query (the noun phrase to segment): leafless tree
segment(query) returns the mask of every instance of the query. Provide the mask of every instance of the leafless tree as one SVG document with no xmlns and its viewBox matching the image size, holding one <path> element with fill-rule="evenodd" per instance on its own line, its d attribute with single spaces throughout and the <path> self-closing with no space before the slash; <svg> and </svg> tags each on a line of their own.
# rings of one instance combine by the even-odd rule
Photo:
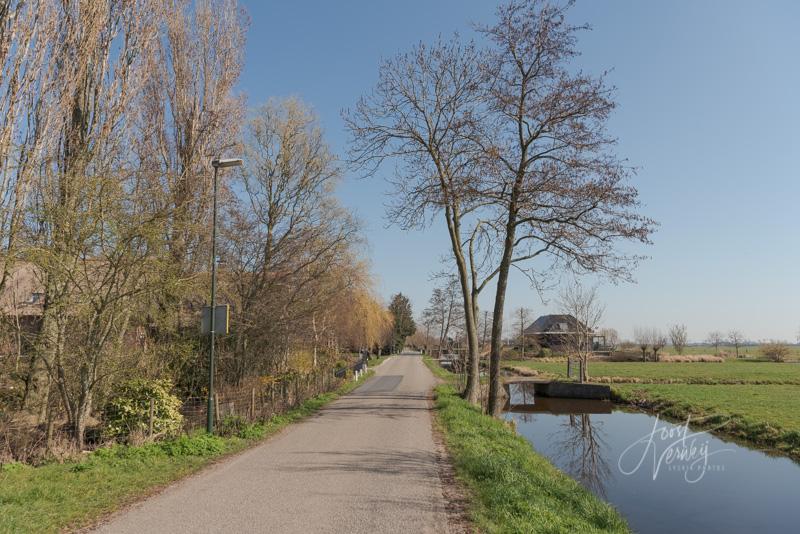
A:
<svg viewBox="0 0 800 534">
<path fill-rule="evenodd" d="M 712 345 L 715 349 L 715 354 L 719 354 L 719 345 L 723 342 L 724 338 L 723 334 L 718 331 L 713 331 L 708 334 L 707 342 Z"/>
<path fill-rule="evenodd" d="M 34 176 L 42 159 L 48 137 L 48 129 L 56 126 L 49 118 L 51 110 L 44 107 L 46 92 L 42 90 L 42 81 L 47 82 L 48 64 L 52 41 L 55 37 L 57 28 L 57 13 L 52 2 L 40 0 L 5 0 L 0 3 L 0 234 L 4 237 L 0 246 L 0 290 L 2 290 L 18 256 L 17 247 Z"/>
<path fill-rule="evenodd" d="M 153 0 L 149 8 L 157 12 L 161 21 L 161 31 L 153 53 L 148 56 L 143 88 L 135 112 L 139 133 L 132 147 L 143 175 L 147 177 L 146 189 L 155 208 L 169 213 L 169 221 L 164 227 L 164 246 L 172 261 L 168 275 L 175 282 L 159 296 L 160 309 L 151 310 L 162 331 L 186 301 L 204 302 L 207 282 L 196 274 L 209 268 L 212 177 L 211 158 L 240 153 L 237 144 L 240 137 L 239 125 L 244 123 L 244 100 L 232 92 L 242 69 L 247 20 L 235 0 Z M 220 184 L 220 203 L 225 206 L 230 196 L 225 178 L 231 175 L 223 174 Z"/>
<path fill-rule="evenodd" d="M 481 349 L 482 355 L 485 355 L 487 350 L 487 341 L 490 341 L 490 336 L 489 336 L 492 323 L 492 313 L 488 310 L 484 310 L 481 318 L 479 315 L 479 322 L 478 326 L 481 333 Z"/>
<path fill-rule="evenodd" d="M 237 376 L 242 377 L 245 369 L 285 368 L 292 340 L 297 338 L 303 318 L 309 322 L 308 329 L 318 336 L 332 320 L 330 302 L 338 293 L 356 284 L 362 267 L 354 258 L 353 247 L 359 243 L 358 222 L 336 202 L 333 192 L 341 172 L 323 136 L 316 117 L 297 99 L 283 101 L 272 101 L 256 110 L 248 125 L 245 146 L 246 161 L 241 177 L 243 196 L 229 210 L 225 234 L 228 238 L 225 253 L 226 263 L 232 276 L 232 295 L 235 299 L 237 320 L 241 326 L 236 333 Z M 266 353 L 256 340 L 267 340 L 274 348 Z M 271 362 L 255 362 L 269 353 L 275 356 Z"/>
<path fill-rule="evenodd" d="M 653 356 L 654 361 L 658 362 L 659 360 L 658 352 L 665 346 L 667 342 L 667 338 L 662 331 L 657 328 L 651 328 L 649 336 L 650 340 L 650 344 L 652 348 Z"/>
<path fill-rule="evenodd" d="M 603 449 L 607 447 L 601 423 L 592 423 L 590 414 L 569 415 L 558 431 L 549 436 L 555 443 L 560 444 L 558 456 L 565 466 L 564 470 L 594 492 L 601 496 L 605 495 L 606 484 L 612 473 Z"/>
<path fill-rule="evenodd" d="M 650 345 L 651 341 L 651 337 L 649 329 L 641 327 L 634 327 L 634 338 L 635 342 L 639 347 L 642 353 L 642 361 L 647 361 L 647 350 Z"/>
<path fill-rule="evenodd" d="M 457 315 L 457 311 L 459 294 L 459 285 L 458 280 L 454 277 L 448 277 L 444 279 L 444 285 L 434 288 L 428 306 L 423 313 L 430 317 L 435 328 L 438 328 L 438 353 L 440 357 L 444 350 L 446 341 L 449 336 Z"/>
<path fill-rule="evenodd" d="M 511 266 L 516 266 L 537 283 L 531 261 L 537 259 L 581 272 L 600 272 L 615 278 L 628 279 L 637 259 L 618 253 L 615 244 L 619 239 L 647 243 L 654 222 L 637 214 L 637 191 L 628 182 L 630 171 L 614 151 L 615 140 L 606 130 L 607 119 L 615 106 L 613 92 L 601 76 L 596 78 L 571 68 L 570 61 L 577 53 L 577 33 L 589 27 L 570 25 L 564 17 L 569 6 L 537 0 L 513 0 L 498 7 L 496 24 L 478 28 L 491 43 L 487 57 L 488 82 L 486 92 L 491 136 L 477 140 L 482 144 L 486 171 L 477 193 L 492 202 L 487 224 L 496 243 L 496 285 L 490 371 L 490 411 L 499 414 L 501 389 L 499 367 L 505 298 Z"/>
<path fill-rule="evenodd" d="M 109 4 L 98 1 L 52 3 L 46 14 L 58 23 L 49 46 L 48 69 L 41 74 L 42 108 L 47 110 L 46 145 L 38 165 L 26 230 L 27 256 L 41 275 L 46 297 L 33 361 L 43 364 L 48 378 L 46 385 L 37 366 L 32 371 L 32 381 L 41 383 L 45 406 L 49 406 L 49 383 L 56 385 L 77 447 L 82 447 L 85 425 L 90 415 L 97 386 L 109 371 L 108 360 L 119 355 L 120 344 L 133 310 L 130 297 L 151 287 L 145 281 L 151 271 L 152 230 L 158 226 L 158 217 L 130 197 L 136 194 L 138 177 L 125 154 L 133 135 L 126 117 L 145 78 L 144 61 L 157 37 L 157 18 L 148 0 Z"/>
<path fill-rule="evenodd" d="M 613 354 L 620 342 L 619 334 L 616 329 L 612 328 L 604 328 L 599 331 L 599 334 L 603 336 L 605 341 L 606 348 Z"/>
<path fill-rule="evenodd" d="M 559 307 L 563 313 L 573 316 L 576 320 L 574 335 L 565 336 L 565 341 L 571 356 L 578 358 L 582 363 L 582 372 L 579 379 L 582 383 L 587 381 L 589 377 L 588 370 L 588 362 L 593 352 L 593 337 L 602 319 L 605 309 L 599 301 L 596 288 L 592 287 L 588 288 L 582 286 L 579 282 L 575 281 L 564 288 L 561 292 L 559 300 Z"/>
<path fill-rule="evenodd" d="M 517 335 L 521 350 L 521 357 L 525 358 L 525 339 L 524 330 L 529 325 L 530 321 L 531 310 L 524 307 L 519 307 L 514 312 L 515 320 L 513 326 L 516 337 Z"/>
<path fill-rule="evenodd" d="M 744 336 L 741 331 L 733 329 L 728 334 L 728 339 L 731 344 L 734 345 L 735 349 L 736 358 L 740 357 L 739 349 L 744 340 Z"/>
<path fill-rule="evenodd" d="M 395 181 L 399 202 L 389 216 L 409 228 L 428 222 L 431 214 L 443 212 L 462 289 L 471 365 L 466 397 L 475 402 L 477 387 L 477 296 L 492 280 L 497 280 L 492 329 L 490 412 L 499 411 L 499 366 L 506 289 L 511 266 L 539 257 L 581 271 L 597 271 L 624 279 L 637 259 L 616 254 L 614 244 L 619 238 L 647 242 L 654 223 L 636 214 L 637 192 L 626 183 L 630 171 L 612 154 L 613 139 L 605 133 L 605 122 L 614 105 L 604 81 L 568 71 L 567 62 L 575 53 L 575 28 L 564 23 L 564 9 L 536 1 L 512 2 L 498 10 L 498 24 L 480 29 L 492 44 L 485 53 L 459 43 L 457 38 L 428 47 L 423 45 L 382 65 L 378 86 L 344 117 L 353 137 L 351 160 L 372 170 L 386 158 L 398 157 L 402 162 Z"/>
<path fill-rule="evenodd" d="M 673 324 L 669 330 L 669 335 L 671 343 L 677 354 L 682 355 L 686 346 L 687 340 L 687 330 L 685 325 L 681 324 Z"/>
<path fill-rule="evenodd" d="M 479 264 L 472 262 L 468 242 L 470 218 L 483 202 L 473 194 L 473 183 L 479 174 L 479 148 L 472 139 L 480 136 L 484 72 L 482 54 L 471 44 L 462 44 L 455 38 L 448 42 L 440 41 L 431 46 L 420 44 L 409 52 L 383 62 L 376 87 L 369 95 L 361 98 L 354 109 L 344 112 L 344 119 L 352 137 L 350 160 L 370 175 L 385 159 L 392 158 L 400 161 L 394 180 L 396 203 L 390 208 L 389 219 L 405 228 L 421 227 L 437 215 L 444 218 L 461 291 L 468 349 L 468 378 L 464 394 L 470 402 L 477 404 L 479 395 L 479 345 L 477 327 L 477 296 L 482 288 L 476 280 Z"/>
</svg>

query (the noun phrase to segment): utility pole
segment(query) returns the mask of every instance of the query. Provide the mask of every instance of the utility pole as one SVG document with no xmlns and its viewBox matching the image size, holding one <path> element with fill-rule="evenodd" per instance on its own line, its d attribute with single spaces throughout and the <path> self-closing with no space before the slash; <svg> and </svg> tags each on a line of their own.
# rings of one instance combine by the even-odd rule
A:
<svg viewBox="0 0 800 534">
<path fill-rule="evenodd" d="M 217 211 L 218 169 L 222 168 L 238 166 L 242 165 L 242 159 L 222 159 L 216 158 L 211 162 L 214 169 L 213 186 L 212 231 L 211 299 L 210 308 L 210 322 L 209 377 L 207 415 L 207 431 L 210 435 L 214 430 L 214 385 L 215 363 L 215 340 L 216 318 L 216 275 L 217 257 L 216 253 Z"/>
<path fill-rule="evenodd" d="M 524 360 L 525 353 L 525 349 L 524 328 L 525 328 L 524 321 L 524 308 L 521 307 L 519 311 L 520 313 L 520 329 L 521 351 L 521 356 Z"/>
</svg>

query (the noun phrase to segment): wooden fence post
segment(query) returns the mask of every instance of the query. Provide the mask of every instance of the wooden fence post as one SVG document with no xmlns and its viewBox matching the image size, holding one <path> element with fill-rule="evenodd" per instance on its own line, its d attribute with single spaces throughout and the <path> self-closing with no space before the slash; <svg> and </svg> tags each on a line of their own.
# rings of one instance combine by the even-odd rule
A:
<svg viewBox="0 0 800 534">
<path fill-rule="evenodd" d="M 256 394 L 256 389 L 252 387 L 251 396 L 250 417 L 251 421 L 255 419 Z"/>
</svg>

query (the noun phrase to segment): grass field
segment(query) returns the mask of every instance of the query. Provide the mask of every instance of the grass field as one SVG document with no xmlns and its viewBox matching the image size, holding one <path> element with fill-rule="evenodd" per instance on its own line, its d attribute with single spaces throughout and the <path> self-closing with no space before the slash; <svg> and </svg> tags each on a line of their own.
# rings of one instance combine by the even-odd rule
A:
<svg viewBox="0 0 800 534">
<path fill-rule="evenodd" d="M 702 354 L 709 355 L 713 355 L 717 353 L 717 349 L 712 346 L 688 346 L 684 348 L 683 354 L 688 355 L 697 355 Z M 739 353 L 740 357 L 749 357 L 758 358 L 762 356 L 758 345 L 739 346 Z M 794 345 L 788 345 L 789 351 L 789 358 L 800 359 L 800 346 Z M 719 345 L 719 351 L 732 355 L 736 355 L 736 348 L 732 345 Z M 678 353 L 671 345 L 667 345 L 662 350 L 664 354 L 669 354 L 673 355 Z"/>
<path fill-rule="evenodd" d="M 99 518 L 153 491 L 202 468 L 215 460 L 248 447 L 286 426 L 311 414 L 340 395 L 349 392 L 360 382 L 347 381 L 337 391 L 324 394 L 308 400 L 295 409 L 264 422 L 245 426 L 236 435 L 228 437 L 209 436 L 203 433 L 136 447 L 118 446 L 100 449 L 90 454 L 82 461 L 33 467 L 21 464 L 4 464 L 0 470 L 0 532 L 56 532 L 75 529 L 91 524 Z"/>
<path fill-rule="evenodd" d="M 614 508 L 596 497 L 533 450 L 530 444 L 503 421 L 485 415 L 459 397 L 451 385 L 447 383 L 437 388 L 436 411 L 437 424 L 442 430 L 458 476 L 468 488 L 472 497 L 471 515 L 481 532 L 571 533 L 630 532 L 624 520 Z M 448 380 L 452 376 L 426 357 L 426 361 L 436 375 Z"/>
<path fill-rule="evenodd" d="M 713 428 L 723 421 L 730 421 L 717 432 L 729 435 L 756 445 L 776 449 L 800 460 L 800 364 L 765 362 L 732 359 L 719 363 L 621 362 L 589 362 L 590 381 L 612 383 L 615 400 L 641 407 L 677 419 L 706 416 L 711 418 L 699 425 Z M 566 362 L 539 362 L 529 361 L 507 361 L 505 365 L 538 370 L 545 377 L 566 378 Z"/>
<path fill-rule="evenodd" d="M 588 367 L 589 375 L 593 381 L 606 382 L 635 382 L 717 384 L 789 384 L 800 385 L 800 363 L 780 363 L 731 359 L 720 363 L 694 362 L 690 363 L 654 362 L 614 362 L 590 361 Z M 553 377 L 566 378 L 566 362 L 538 362 L 534 360 L 506 361 L 504 365 L 510 367 L 515 366 L 533 369 Z"/>
<path fill-rule="evenodd" d="M 800 385 L 762 385 L 756 384 L 722 385 L 672 384 L 614 384 L 613 389 L 615 400 L 639 406 L 666 416 L 684 420 L 687 416 L 708 418 L 698 426 L 709 428 L 715 428 L 724 422 L 718 433 L 735 437 L 760 447 L 775 449 L 796 459 L 800 459 Z"/>
</svg>

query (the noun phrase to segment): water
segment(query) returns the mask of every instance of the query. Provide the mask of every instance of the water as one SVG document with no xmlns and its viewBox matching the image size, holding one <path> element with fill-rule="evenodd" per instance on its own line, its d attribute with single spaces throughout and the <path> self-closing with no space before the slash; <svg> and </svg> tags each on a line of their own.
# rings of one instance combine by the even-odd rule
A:
<svg viewBox="0 0 800 534">
<path fill-rule="evenodd" d="M 800 533 L 800 466 L 787 458 L 776 457 L 723 440 L 696 429 L 664 421 L 651 415 L 617 409 L 609 402 L 538 398 L 534 401 L 532 390 L 512 383 L 510 405 L 505 417 L 515 421 L 518 432 L 530 442 L 537 451 L 600 497 L 614 505 L 627 519 L 634 531 L 644 534 L 680 533 Z"/>
</svg>

